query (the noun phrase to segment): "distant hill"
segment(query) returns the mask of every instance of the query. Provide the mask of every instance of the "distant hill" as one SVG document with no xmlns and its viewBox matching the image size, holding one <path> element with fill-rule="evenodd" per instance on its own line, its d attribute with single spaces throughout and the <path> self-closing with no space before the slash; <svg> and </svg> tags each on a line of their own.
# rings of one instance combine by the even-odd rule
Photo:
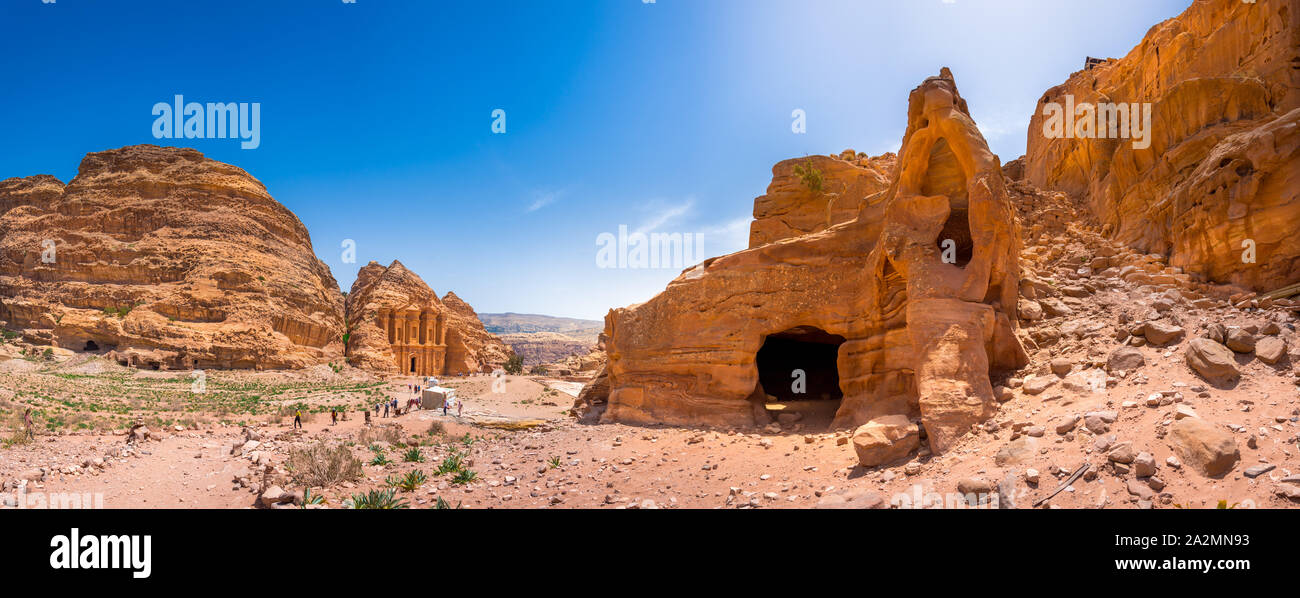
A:
<svg viewBox="0 0 1300 598">
<path fill-rule="evenodd" d="M 604 323 L 600 321 L 532 314 L 502 313 L 498 314 L 486 313 L 478 313 L 479 317 L 488 331 L 497 334 L 508 334 L 546 332 L 558 333 L 580 340 L 590 339 L 593 343 L 604 328 Z"/>
<path fill-rule="evenodd" d="M 555 362 L 571 355 L 584 355 L 597 343 L 599 335 L 604 330 L 604 323 L 599 321 L 531 314 L 502 313 L 498 314 L 480 313 L 479 317 L 487 331 L 498 335 L 518 354 L 523 357 L 525 365 L 534 365 Z"/>
</svg>

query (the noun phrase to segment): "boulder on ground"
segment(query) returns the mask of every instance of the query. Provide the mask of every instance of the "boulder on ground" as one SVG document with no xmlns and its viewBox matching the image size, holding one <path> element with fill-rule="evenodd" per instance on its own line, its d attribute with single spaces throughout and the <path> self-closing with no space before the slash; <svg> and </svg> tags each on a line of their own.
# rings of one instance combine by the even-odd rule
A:
<svg viewBox="0 0 1300 598">
<path fill-rule="evenodd" d="M 919 447 L 919 427 L 905 416 L 899 415 L 889 415 L 875 418 L 857 429 L 851 439 L 860 464 L 869 467 L 883 464 L 903 458 Z"/>
<path fill-rule="evenodd" d="M 1239 328 L 1234 328 L 1228 331 L 1225 343 L 1228 348 L 1239 353 L 1250 353 L 1255 350 L 1256 342 L 1255 336 L 1243 329 Z"/>
<path fill-rule="evenodd" d="M 1255 355 L 1262 361 L 1268 364 L 1276 364 L 1286 355 L 1287 349 L 1286 342 L 1275 336 L 1268 336 L 1258 341 L 1255 346 Z"/>
<path fill-rule="evenodd" d="M 1200 337 L 1212 340 L 1221 344 L 1226 341 L 1227 335 L 1226 327 L 1220 323 L 1215 323 L 1208 326 L 1206 331 Z"/>
<path fill-rule="evenodd" d="M 1184 334 L 1184 330 L 1180 327 L 1168 322 L 1159 320 L 1155 321 L 1147 322 L 1144 328 L 1144 335 L 1148 342 L 1157 345 L 1165 345 L 1178 341 Z"/>
<path fill-rule="evenodd" d="M 1170 428 L 1170 437 L 1173 449 L 1180 459 L 1205 476 L 1216 477 L 1226 474 L 1236 465 L 1240 458 L 1238 446 L 1231 433 L 1200 418 L 1186 418 L 1175 421 Z"/>
<path fill-rule="evenodd" d="M 1038 395 L 1057 382 L 1057 379 L 1053 377 L 1039 376 L 1025 381 L 1023 385 L 1023 391 L 1029 395 Z"/>
<path fill-rule="evenodd" d="M 880 494 L 865 489 L 851 488 L 825 495 L 816 504 L 817 509 L 887 509 L 889 505 Z"/>
<path fill-rule="evenodd" d="M 259 499 L 262 505 L 266 507 L 273 507 L 276 505 L 292 502 L 295 496 L 291 493 L 287 492 L 278 486 L 269 486 L 262 494 Z"/>
<path fill-rule="evenodd" d="M 1118 349 L 1111 353 L 1107 360 L 1107 369 L 1112 372 L 1117 371 L 1132 371 L 1146 364 L 1143 354 L 1139 349 L 1130 346 L 1126 346 Z"/>
<path fill-rule="evenodd" d="M 1208 381 L 1215 383 L 1226 383 L 1235 381 L 1240 378 L 1240 372 L 1237 367 L 1233 352 L 1222 344 L 1206 338 L 1197 338 L 1191 340 L 1187 348 L 1186 359 L 1189 366 Z"/>
</svg>

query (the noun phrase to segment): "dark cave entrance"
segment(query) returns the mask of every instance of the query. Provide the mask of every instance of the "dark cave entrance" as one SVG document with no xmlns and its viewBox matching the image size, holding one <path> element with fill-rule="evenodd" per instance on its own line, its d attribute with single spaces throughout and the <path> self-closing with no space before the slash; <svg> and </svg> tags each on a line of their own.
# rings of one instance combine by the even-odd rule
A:
<svg viewBox="0 0 1300 598">
<path fill-rule="evenodd" d="M 968 218 L 967 210 L 953 208 L 937 241 L 941 252 L 941 257 L 947 255 L 950 250 L 955 262 L 948 262 L 964 268 L 972 259 L 974 246 Z"/>
<path fill-rule="evenodd" d="M 758 393 L 769 415 L 783 423 L 800 423 L 813 428 L 828 428 L 842 400 L 837 363 L 839 347 L 846 339 L 811 326 L 801 326 L 767 336 L 756 356 L 759 379 Z"/>
<path fill-rule="evenodd" d="M 91 352 L 98 351 L 99 347 L 96 342 L 92 340 L 88 340 L 84 346 L 83 351 L 87 352 Z"/>
</svg>

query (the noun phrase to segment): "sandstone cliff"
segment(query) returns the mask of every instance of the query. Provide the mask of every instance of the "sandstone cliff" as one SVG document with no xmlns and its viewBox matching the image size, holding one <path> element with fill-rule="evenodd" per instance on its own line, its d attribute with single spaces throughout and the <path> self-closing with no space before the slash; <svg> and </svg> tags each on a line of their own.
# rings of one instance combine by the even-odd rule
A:
<svg viewBox="0 0 1300 598">
<path fill-rule="evenodd" d="M 111 350 L 120 362 L 159 368 L 300 368 L 342 357 L 343 299 L 327 267 L 314 255 L 307 229 L 292 213 L 272 198 L 262 184 L 240 168 L 207 159 L 196 150 L 143 145 L 89 154 L 82 162 L 77 175 L 67 186 L 46 175 L 0 181 L 0 322 L 33 341 L 78 350 Z"/>
<path fill-rule="evenodd" d="M 356 366 L 381 372 L 426 375 L 439 375 L 488 371 L 506 361 L 510 351 L 500 339 L 486 331 L 472 308 L 451 291 L 441 299 L 422 279 L 399 262 L 395 261 L 387 267 L 372 261 L 360 270 L 347 299 L 348 329 L 348 359 Z"/>
<path fill-rule="evenodd" d="M 1235 284 L 1257 290 L 1271 290 L 1300 280 L 1300 246 L 1291 237 L 1300 226 L 1300 64 L 1300 0 L 1197 0 L 1182 14 L 1157 25 L 1126 56 L 1072 74 L 1066 82 L 1045 92 L 1029 127 L 1024 169 L 1026 179 L 1037 186 L 1086 198 L 1108 236 L 1140 252 L 1167 255 L 1169 265 L 1203 280 Z M 1048 105 L 1083 105 L 1150 104 L 1149 147 L 1136 147 L 1133 138 L 1078 137 L 1088 131 L 1071 129 L 1072 137 L 1051 137 L 1043 131 Z"/>
<path fill-rule="evenodd" d="M 896 156 L 891 153 L 872 158 L 849 149 L 836 156 L 812 156 L 782 161 L 773 167 L 773 177 L 766 194 L 755 199 L 749 244 L 751 248 L 784 239 L 821 231 L 856 218 L 866 198 L 887 188 L 890 174 L 896 166 Z"/>
<path fill-rule="evenodd" d="M 449 308 L 452 325 L 448 340 L 448 373 L 461 372 L 487 372 L 504 363 L 512 353 L 509 347 L 498 337 L 486 331 L 473 308 L 449 290 L 441 300 Z"/>
</svg>

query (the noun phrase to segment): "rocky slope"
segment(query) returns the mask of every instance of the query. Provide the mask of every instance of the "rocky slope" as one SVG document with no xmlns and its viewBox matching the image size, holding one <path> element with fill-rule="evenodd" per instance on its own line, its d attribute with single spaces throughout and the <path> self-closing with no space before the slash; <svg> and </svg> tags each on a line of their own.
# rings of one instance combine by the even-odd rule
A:
<svg viewBox="0 0 1300 598">
<path fill-rule="evenodd" d="M 158 368 L 300 368 L 342 357 L 343 299 L 327 267 L 314 255 L 308 231 L 290 211 L 274 200 L 260 182 L 237 167 L 210 160 L 195 150 L 144 145 L 87 154 L 76 177 L 66 186 L 46 175 L 0 181 L 0 320 L 5 328 L 20 331 L 28 340 L 78 350 L 109 350 L 121 362 Z"/>
<path fill-rule="evenodd" d="M 557 362 L 573 356 L 584 355 L 591 351 L 594 345 L 593 341 L 577 339 L 555 332 L 535 332 L 531 333 L 520 333 L 504 334 L 500 337 L 514 352 L 522 357 L 525 366 L 530 366 Z"/>
<path fill-rule="evenodd" d="M 348 358 L 353 365 L 379 372 L 395 373 L 399 371 L 388 334 L 377 324 L 380 310 L 428 310 L 432 316 L 442 318 L 446 329 L 443 367 L 439 373 L 476 372 L 488 370 L 503 363 L 509 356 L 510 350 L 499 338 L 486 331 L 472 308 L 450 291 L 441 299 L 421 278 L 398 261 L 386 267 L 372 261 L 360 270 L 347 299 L 348 329 L 349 333 Z"/>
<path fill-rule="evenodd" d="M 1106 235 L 1139 252 L 1167 255 L 1168 263 L 1199 279 L 1235 284 L 1259 291 L 1269 291 L 1300 280 L 1300 246 L 1290 238 L 1300 224 L 1300 2 L 1295 0 L 1196 0 L 1183 14 L 1156 25 L 1128 55 L 1072 74 L 1066 82 L 1045 92 L 1029 127 L 1023 176 L 1037 186 L 1086 199 Z M 1048 105 L 1135 103 L 1151 107 L 1149 147 L 1136 147 L 1130 138 L 1051 137 L 1043 130 Z"/>
<path fill-rule="evenodd" d="M 498 335 L 516 354 L 520 355 L 527 366 L 556 363 L 572 356 L 586 356 L 596 345 L 604 324 L 598 321 L 530 314 L 505 313 L 501 314 L 478 314 L 487 331 Z"/>
</svg>

